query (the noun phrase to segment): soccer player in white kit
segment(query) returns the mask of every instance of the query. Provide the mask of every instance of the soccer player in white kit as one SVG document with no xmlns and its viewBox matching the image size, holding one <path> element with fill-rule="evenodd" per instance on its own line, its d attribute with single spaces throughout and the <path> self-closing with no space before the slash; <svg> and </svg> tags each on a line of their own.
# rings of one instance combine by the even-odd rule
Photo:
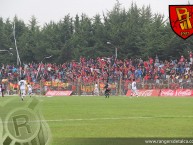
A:
<svg viewBox="0 0 193 145">
<path fill-rule="evenodd" d="M 98 85 L 99 84 L 95 83 L 94 94 L 95 95 L 99 96 L 99 92 Z"/>
<path fill-rule="evenodd" d="M 25 80 L 23 79 L 25 78 L 21 78 L 21 79 L 18 83 L 20 90 L 20 95 L 23 102 L 24 97 L 26 94 L 26 84 L 27 84 Z"/>
<path fill-rule="evenodd" d="M 133 81 L 131 85 L 131 96 L 132 96 L 136 95 L 138 98 L 138 95 L 136 83 L 134 78 Z"/>
<path fill-rule="evenodd" d="M 32 85 L 31 87 L 30 83 L 27 84 L 28 96 L 29 94 L 31 98 L 32 92 Z"/>
</svg>

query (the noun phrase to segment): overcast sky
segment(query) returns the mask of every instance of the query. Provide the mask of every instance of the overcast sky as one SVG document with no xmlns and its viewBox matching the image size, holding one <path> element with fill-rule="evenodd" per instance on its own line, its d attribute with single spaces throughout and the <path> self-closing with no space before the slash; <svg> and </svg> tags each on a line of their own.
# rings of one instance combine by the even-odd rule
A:
<svg viewBox="0 0 193 145">
<path fill-rule="evenodd" d="M 57 22 L 62 19 L 65 15 L 70 14 L 71 17 L 73 17 L 77 14 L 85 13 L 86 14 L 90 17 L 95 16 L 93 15 L 105 13 L 109 10 L 113 10 L 112 9 L 116 2 L 116 0 L 0 0 L 0 17 L 2 17 L 5 19 L 10 17 L 12 21 L 12 18 L 16 15 L 21 19 L 25 21 L 25 23 L 28 23 L 32 15 L 34 15 L 37 19 L 39 23 L 39 25 L 42 25 L 52 20 L 56 22 Z M 188 4 L 188 0 L 120 0 L 118 1 L 122 4 L 121 6 L 127 9 L 129 8 L 132 1 L 134 2 L 140 7 L 143 5 L 150 5 L 153 13 L 157 12 L 163 14 L 167 17 L 168 17 L 168 7 L 169 5 L 180 4 Z M 193 0 L 189 0 L 190 4 L 193 4 Z"/>
</svg>

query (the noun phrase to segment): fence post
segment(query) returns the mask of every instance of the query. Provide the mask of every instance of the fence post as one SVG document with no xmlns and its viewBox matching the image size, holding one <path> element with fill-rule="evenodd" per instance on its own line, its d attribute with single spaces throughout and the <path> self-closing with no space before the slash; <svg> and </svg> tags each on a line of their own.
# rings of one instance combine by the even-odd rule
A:
<svg viewBox="0 0 193 145">
<path fill-rule="evenodd" d="M 145 84 L 144 83 L 144 79 L 143 77 L 142 84 L 142 89 L 144 89 Z"/>
<path fill-rule="evenodd" d="M 81 95 L 80 91 L 81 93 L 80 88 L 80 78 L 78 78 L 78 81 L 77 88 L 78 93 L 79 97 Z"/>
<path fill-rule="evenodd" d="M 168 90 L 169 88 L 170 78 L 168 78 Z"/>
<path fill-rule="evenodd" d="M 100 96 L 100 87 L 99 84 L 100 86 L 99 80 L 100 79 L 97 79 L 98 89 L 98 96 Z"/>
<path fill-rule="evenodd" d="M 121 87 L 122 83 L 121 85 L 122 81 L 122 78 L 120 77 L 119 85 L 118 96 L 121 95 Z"/>
<path fill-rule="evenodd" d="M 40 97 L 42 94 L 42 80 L 40 78 Z"/>
</svg>

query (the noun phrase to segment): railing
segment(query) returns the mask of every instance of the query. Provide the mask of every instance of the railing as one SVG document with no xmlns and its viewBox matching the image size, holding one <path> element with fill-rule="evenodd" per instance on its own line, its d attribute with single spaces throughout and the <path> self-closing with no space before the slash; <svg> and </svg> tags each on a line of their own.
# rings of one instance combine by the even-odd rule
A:
<svg viewBox="0 0 193 145">
<path fill-rule="evenodd" d="M 98 95 L 104 95 L 104 87 L 106 83 L 106 80 L 98 80 L 95 82 L 85 82 L 80 79 L 79 80 L 73 81 L 67 81 L 63 82 L 57 81 L 48 81 L 42 82 L 42 81 L 35 83 L 31 83 L 31 84 L 33 88 L 33 93 L 40 95 L 44 95 L 48 90 L 71 90 L 73 91 L 72 95 L 96 95 L 95 92 L 95 84 L 97 84 L 97 88 L 99 92 Z M 193 79 L 182 79 L 178 80 L 168 79 L 162 79 L 158 80 L 138 80 L 137 83 L 137 88 L 140 89 L 175 89 L 182 88 L 193 89 Z M 114 80 L 113 79 L 109 81 L 109 82 L 111 90 L 111 95 L 115 95 L 116 96 L 121 95 L 125 95 L 127 92 L 131 87 L 131 81 L 129 80 L 118 79 Z M 18 92 L 18 85 L 7 80 L 4 84 L 5 84 L 5 89 L 6 94 L 17 94 Z"/>
</svg>

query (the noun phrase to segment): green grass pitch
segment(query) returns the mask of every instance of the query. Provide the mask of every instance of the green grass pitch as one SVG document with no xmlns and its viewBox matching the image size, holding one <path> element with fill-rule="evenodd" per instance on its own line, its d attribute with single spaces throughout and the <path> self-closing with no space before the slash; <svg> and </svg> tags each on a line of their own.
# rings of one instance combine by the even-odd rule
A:
<svg viewBox="0 0 193 145">
<path fill-rule="evenodd" d="M 185 98 L 163 97 L 133 97 L 133 98 L 122 96 L 113 96 L 108 99 L 101 96 L 71 96 L 67 97 L 37 97 L 40 101 L 41 109 L 42 113 L 50 128 L 53 140 L 53 145 L 65 145 L 65 138 L 117 138 L 121 137 L 126 138 L 155 137 L 193 137 L 193 98 L 183 97 Z M 31 97 L 26 97 L 24 101 L 28 101 Z M 6 100 L 6 97 L 1 99 Z M 23 103 L 19 101 L 18 101 L 17 103 Z"/>
</svg>

